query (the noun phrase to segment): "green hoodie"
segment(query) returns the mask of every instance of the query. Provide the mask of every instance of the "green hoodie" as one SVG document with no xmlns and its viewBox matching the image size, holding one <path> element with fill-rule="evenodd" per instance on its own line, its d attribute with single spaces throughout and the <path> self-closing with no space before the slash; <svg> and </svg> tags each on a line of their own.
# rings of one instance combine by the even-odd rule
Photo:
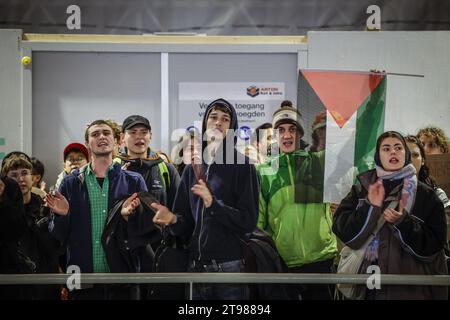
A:
<svg viewBox="0 0 450 320">
<path fill-rule="evenodd" d="M 289 267 L 297 267 L 307 264 L 332 259 L 336 256 L 337 252 L 336 238 L 332 231 L 332 218 L 330 212 L 330 205 L 323 202 L 323 172 L 325 151 L 313 153 L 300 150 L 287 154 L 281 154 L 268 160 L 257 167 L 260 180 L 259 212 L 258 227 L 269 232 L 274 240 L 281 256 Z"/>
</svg>

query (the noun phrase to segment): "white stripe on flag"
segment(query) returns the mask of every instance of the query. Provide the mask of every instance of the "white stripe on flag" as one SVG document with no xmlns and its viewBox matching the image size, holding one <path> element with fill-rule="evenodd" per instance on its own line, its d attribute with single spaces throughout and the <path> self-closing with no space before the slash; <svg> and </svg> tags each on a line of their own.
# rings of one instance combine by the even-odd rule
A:
<svg viewBox="0 0 450 320">
<path fill-rule="evenodd" d="M 325 170 L 324 171 L 324 202 L 339 203 L 347 194 L 351 189 L 354 179 L 354 174 L 356 169 L 354 166 L 355 142 L 357 111 L 352 116 L 341 129 L 337 124 L 329 112 L 327 110 L 326 141 Z"/>
</svg>

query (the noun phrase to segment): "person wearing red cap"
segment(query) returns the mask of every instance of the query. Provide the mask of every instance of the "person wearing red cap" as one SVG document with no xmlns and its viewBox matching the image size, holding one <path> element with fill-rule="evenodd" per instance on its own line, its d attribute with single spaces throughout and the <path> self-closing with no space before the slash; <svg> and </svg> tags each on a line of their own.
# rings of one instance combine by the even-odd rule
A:
<svg viewBox="0 0 450 320">
<path fill-rule="evenodd" d="M 54 187 L 58 188 L 64 178 L 76 169 L 82 167 L 88 163 L 89 153 L 85 145 L 75 142 L 69 144 L 65 147 L 63 152 L 64 166 L 64 170 L 59 174 L 56 182 Z"/>
</svg>

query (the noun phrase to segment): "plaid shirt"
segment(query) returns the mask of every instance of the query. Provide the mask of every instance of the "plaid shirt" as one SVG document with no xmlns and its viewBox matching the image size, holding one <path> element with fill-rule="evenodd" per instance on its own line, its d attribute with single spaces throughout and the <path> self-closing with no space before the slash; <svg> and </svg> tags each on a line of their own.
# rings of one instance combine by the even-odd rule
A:
<svg viewBox="0 0 450 320">
<path fill-rule="evenodd" d="M 108 213 L 108 201 L 109 183 L 108 174 L 106 174 L 103 182 L 103 186 L 101 188 L 94 173 L 91 168 L 91 163 L 86 169 L 86 182 L 90 201 L 91 215 L 91 226 L 93 265 L 93 273 L 102 273 L 109 272 L 109 268 L 106 259 L 105 253 L 102 246 L 101 238 Z M 110 166 L 108 171 L 112 170 L 112 166 Z"/>
</svg>

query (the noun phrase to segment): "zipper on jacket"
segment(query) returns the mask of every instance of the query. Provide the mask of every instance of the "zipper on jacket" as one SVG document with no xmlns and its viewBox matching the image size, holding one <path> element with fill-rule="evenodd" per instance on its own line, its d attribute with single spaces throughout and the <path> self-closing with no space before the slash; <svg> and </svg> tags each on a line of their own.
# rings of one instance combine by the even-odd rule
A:
<svg viewBox="0 0 450 320">
<path fill-rule="evenodd" d="M 203 228 L 204 213 L 205 207 L 203 200 L 202 198 L 202 200 L 203 204 L 201 214 L 200 224 L 200 228 L 198 242 L 198 250 L 199 254 L 198 257 L 198 261 L 202 260 L 201 259 L 201 239 Z M 204 182 L 207 183 L 209 174 L 210 165 L 208 165 L 207 168 L 205 176 L 206 181 Z"/>
<path fill-rule="evenodd" d="M 286 153 L 286 158 L 288 169 L 290 179 L 294 192 L 294 199 L 295 197 L 295 187 L 294 178 L 292 174 L 292 170 L 289 159 L 289 155 L 287 154 Z"/>
</svg>

